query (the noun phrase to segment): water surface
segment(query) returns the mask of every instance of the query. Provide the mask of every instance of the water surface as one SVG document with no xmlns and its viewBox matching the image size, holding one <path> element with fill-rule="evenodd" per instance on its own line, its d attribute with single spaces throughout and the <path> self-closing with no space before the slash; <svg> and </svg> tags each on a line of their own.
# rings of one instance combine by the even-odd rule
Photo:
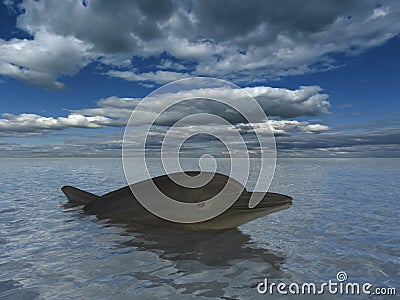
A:
<svg viewBox="0 0 400 300">
<path fill-rule="evenodd" d="M 295 199 L 291 208 L 246 224 L 234 230 L 218 232 L 184 232 L 163 228 L 147 228 L 114 224 L 82 214 L 81 210 L 65 210 L 60 206 L 66 201 L 59 187 L 69 184 L 97 194 L 102 194 L 126 185 L 120 159 L 0 159 L 0 299 L 65 299 L 69 298 L 130 299 L 214 299 L 221 298 L 258 299 L 275 298 L 275 295 L 257 295 L 256 285 L 265 278 L 275 282 L 321 282 L 335 279 L 337 271 L 345 271 L 352 282 L 370 282 L 375 285 L 400 288 L 400 228 L 399 223 L 400 159 L 280 159 L 270 190 L 290 195 Z M 142 177 L 143 170 L 137 170 L 138 178 Z"/>
</svg>

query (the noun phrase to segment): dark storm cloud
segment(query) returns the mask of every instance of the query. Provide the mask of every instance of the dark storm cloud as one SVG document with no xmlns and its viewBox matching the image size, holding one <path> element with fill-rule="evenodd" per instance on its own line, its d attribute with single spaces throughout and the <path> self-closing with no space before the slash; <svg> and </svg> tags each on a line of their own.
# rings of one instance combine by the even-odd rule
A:
<svg viewBox="0 0 400 300">
<path fill-rule="evenodd" d="M 201 24 L 203 24 L 202 29 L 203 34 L 217 38 L 225 39 L 239 37 L 252 33 L 258 27 L 264 25 L 269 35 L 274 37 L 281 33 L 288 33 L 294 36 L 303 33 L 313 33 L 322 31 L 330 24 L 334 22 L 338 16 L 357 15 L 368 7 L 374 7 L 374 2 L 338 1 L 331 0 L 325 1 L 314 0 L 308 1 L 298 1 L 294 0 L 284 1 L 277 0 L 269 1 L 260 0 L 252 1 L 233 0 L 233 1 L 220 0 L 214 1 L 195 1 L 193 11 Z"/>
<path fill-rule="evenodd" d="M 34 3 L 30 1 L 25 1 L 22 5 L 27 12 L 18 19 L 18 23 L 19 27 L 24 28 L 33 35 L 44 28 L 50 29 L 51 32 L 61 36 L 73 36 L 94 46 L 98 52 L 111 53 L 117 53 L 130 51 L 134 51 L 140 42 L 156 39 L 162 36 L 162 31 L 158 24 L 167 20 L 176 8 L 172 1 L 158 1 L 154 0 L 146 1 L 141 1 L 119 0 L 117 1 L 98 0 L 94 1 L 89 1 L 85 7 L 81 1 L 63 1 L 59 3 L 51 1 L 43 1 L 40 3 Z"/>
</svg>

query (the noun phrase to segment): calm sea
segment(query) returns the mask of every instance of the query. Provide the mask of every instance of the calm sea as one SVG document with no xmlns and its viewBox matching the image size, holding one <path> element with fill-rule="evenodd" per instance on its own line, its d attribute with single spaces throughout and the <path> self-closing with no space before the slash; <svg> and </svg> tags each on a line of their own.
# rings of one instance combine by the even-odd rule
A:
<svg viewBox="0 0 400 300">
<path fill-rule="evenodd" d="M 269 295 L 258 295 L 256 285 L 267 277 L 269 282 L 311 282 L 320 283 L 335 279 L 338 272 L 347 272 L 347 282 L 371 283 L 375 286 L 395 287 L 400 294 L 400 200 L 400 159 L 333 159 L 280 159 L 270 190 L 293 196 L 294 202 L 292 208 L 262 218 L 233 230 L 218 232 L 179 232 L 166 228 L 143 229 L 114 224 L 85 215 L 79 209 L 65 210 L 60 206 L 67 201 L 59 189 L 64 185 L 73 185 L 97 194 L 102 194 L 126 185 L 121 159 L 0 159 L 0 298 L 11 299 L 192 299 L 265 299 L 272 298 L 287 299 L 289 296 Z M 338 296 L 322 295 L 324 299 Z M 365 295 L 354 298 L 364 299 Z M 142 171 L 138 170 L 138 180 Z M 385 299 L 395 299 L 386 295 Z"/>
</svg>

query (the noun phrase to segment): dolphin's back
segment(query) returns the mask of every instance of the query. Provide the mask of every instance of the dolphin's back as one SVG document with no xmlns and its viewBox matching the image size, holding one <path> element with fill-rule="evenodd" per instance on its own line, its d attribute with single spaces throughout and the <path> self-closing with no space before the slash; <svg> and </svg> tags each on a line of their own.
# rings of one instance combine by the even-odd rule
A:
<svg viewBox="0 0 400 300">
<path fill-rule="evenodd" d="M 120 219 L 141 220 L 150 218 L 152 222 L 156 220 L 162 220 L 145 209 L 136 198 L 128 185 L 115 191 L 106 194 L 93 200 L 84 207 L 85 212 L 107 218 Z M 176 183 L 167 175 L 157 177 L 140 182 L 142 187 L 151 186 L 155 184 L 160 191 L 165 195 L 177 201 L 189 203 L 194 203 L 207 200 L 218 194 L 224 187 L 230 177 L 220 174 L 215 174 L 207 184 L 199 188 L 187 188 Z M 200 172 L 187 172 L 186 174 L 190 176 L 196 176 Z M 239 190 L 245 188 L 239 183 L 237 183 Z"/>
<path fill-rule="evenodd" d="M 85 212 L 102 216 L 111 218 L 116 217 L 124 219 L 125 217 L 132 218 L 132 216 L 143 214 L 147 212 L 147 211 L 136 199 L 133 195 L 128 185 L 125 187 L 117 190 L 106 194 L 94 200 L 87 204 L 84 208 Z"/>
<path fill-rule="evenodd" d="M 202 202 L 212 198 L 219 194 L 224 188 L 227 184 L 229 179 L 231 185 L 234 185 L 237 191 L 241 191 L 245 190 L 244 186 L 237 181 L 223 174 L 215 173 L 208 182 L 200 187 L 196 188 L 191 188 L 180 185 L 175 182 L 167 175 L 157 177 L 144 181 L 144 183 L 148 182 L 149 184 L 151 179 L 159 190 L 165 195 L 177 201 L 187 203 L 193 203 Z M 201 172 L 195 171 L 189 171 L 184 173 L 176 173 L 171 175 L 175 176 L 185 174 L 191 177 L 197 176 Z M 207 174 L 204 171 L 203 174 Z M 176 179 L 180 179 L 177 176 Z"/>
</svg>

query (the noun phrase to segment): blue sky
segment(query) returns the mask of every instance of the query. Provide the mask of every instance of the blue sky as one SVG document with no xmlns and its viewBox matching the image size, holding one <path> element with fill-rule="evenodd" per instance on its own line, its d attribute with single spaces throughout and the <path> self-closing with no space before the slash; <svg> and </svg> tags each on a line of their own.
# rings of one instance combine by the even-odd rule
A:
<svg viewBox="0 0 400 300">
<path fill-rule="evenodd" d="M 55 4 L 51 1 L 3 1 L 0 7 L 0 157 L 120 156 L 122 135 L 129 111 L 133 109 L 138 101 L 158 87 L 173 80 L 194 76 L 207 76 L 228 80 L 250 91 L 262 105 L 276 132 L 278 155 L 292 157 L 398 157 L 400 138 L 400 105 L 398 91 L 400 72 L 400 4 L 396 1 L 350 1 L 339 4 L 335 1 L 310 1 L 306 4 L 296 1 L 254 1 L 250 2 L 217 0 L 212 2 L 204 1 L 115 1 L 65 1 Z M 198 141 L 197 151 L 203 149 Z M 182 117 L 183 110 L 175 113 Z"/>
</svg>

